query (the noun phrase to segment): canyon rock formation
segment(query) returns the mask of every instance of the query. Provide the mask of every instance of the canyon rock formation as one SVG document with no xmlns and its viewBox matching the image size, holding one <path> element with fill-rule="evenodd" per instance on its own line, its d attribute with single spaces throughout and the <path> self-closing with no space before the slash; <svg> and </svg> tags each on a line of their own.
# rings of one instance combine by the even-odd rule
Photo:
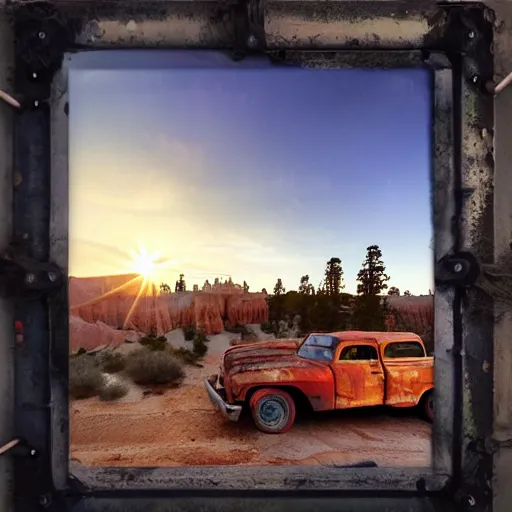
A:
<svg viewBox="0 0 512 512">
<path fill-rule="evenodd" d="M 240 293 L 240 289 L 235 285 L 209 292 L 201 292 L 159 293 L 156 286 L 149 284 L 140 276 L 128 275 L 126 276 L 111 276 L 88 278 L 70 278 L 69 283 L 70 309 L 71 315 L 91 324 L 102 323 L 117 329 L 141 331 L 162 334 L 179 327 L 193 326 L 207 334 L 216 334 L 222 332 L 225 326 L 233 326 L 239 324 L 262 323 L 268 321 L 268 311 L 264 293 Z"/>
</svg>

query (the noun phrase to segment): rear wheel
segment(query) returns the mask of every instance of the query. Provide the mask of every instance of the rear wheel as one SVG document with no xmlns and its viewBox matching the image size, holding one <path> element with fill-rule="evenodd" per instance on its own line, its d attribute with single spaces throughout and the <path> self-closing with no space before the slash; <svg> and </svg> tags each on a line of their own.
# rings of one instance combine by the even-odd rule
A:
<svg viewBox="0 0 512 512">
<path fill-rule="evenodd" d="M 290 394 L 283 390 L 276 388 L 264 388 L 256 391 L 251 397 L 249 403 L 254 422 L 258 429 L 266 433 L 276 434 L 286 432 L 291 429 L 295 419 L 296 413 L 296 408 L 295 403 Z"/>
<path fill-rule="evenodd" d="M 434 412 L 434 394 L 432 389 L 424 394 L 422 401 L 422 414 L 427 421 L 433 422 Z"/>
</svg>

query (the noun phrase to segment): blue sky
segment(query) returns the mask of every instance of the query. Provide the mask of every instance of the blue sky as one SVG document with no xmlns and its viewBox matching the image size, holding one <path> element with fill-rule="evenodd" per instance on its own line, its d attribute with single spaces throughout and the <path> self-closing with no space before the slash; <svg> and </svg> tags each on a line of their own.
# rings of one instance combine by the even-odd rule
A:
<svg viewBox="0 0 512 512">
<path fill-rule="evenodd" d="M 236 64 L 218 53 L 153 52 L 94 53 L 72 57 L 70 79 L 70 274 L 80 276 L 122 273 L 133 270 L 133 252 L 143 250 L 166 262 L 159 267 L 158 279 L 173 283 L 182 271 L 190 288 L 216 276 L 231 275 L 235 282 L 248 281 L 251 291 L 271 289 L 279 276 L 287 289 L 297 289 L 301 275 L 309 274 L 315 287 L 322 278 L 326 261 L 334 255 L 342 259 L 347 292 L 355 292 L 357 275 L 368 245 L 379 244 L 393 285 L 420 295 L 432 288 L 432 270 L 430 194 L 430 78 L 427 70 L 322 70 L 274 67 L 259 59 Z"/>
</svg>

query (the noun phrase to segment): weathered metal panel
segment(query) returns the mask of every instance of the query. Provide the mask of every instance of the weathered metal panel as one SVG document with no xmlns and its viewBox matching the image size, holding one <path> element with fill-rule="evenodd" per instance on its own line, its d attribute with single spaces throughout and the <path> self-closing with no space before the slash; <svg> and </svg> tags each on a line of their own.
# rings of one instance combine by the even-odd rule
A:
<svg viewBox="0 0 512 512">
<path fill-rule="evenodd" d="M 454 133 L 453 88 L 452 69 L 442 69 L 435 72 L 434 106 L 433 113 L 435 117 L 433 143 L 434 170 L 432 195 L 434 234 L 434 257 L 436 261 L 444 256 L 455 252 L 455 241 L 452 225 L 455 215 Z M 435 303 L 434 327 L 435 351 L 435 369 L 434 374 L 435 386 L 437 390 L 454 383 L 453 358 L 453 322 L 454 292 L 452 288 L 436 284 L 434 299 Z M 452 472 L 453 424 L 453 393 L 436 393 L 434 397 L 435 422 L 433 426 L 432 439 L 433 465 L 435 470 Z"/>
<path fill-rule="evenodd" d="M 478 441 L 492 436 L 493 414 L 493 345 L 494 311 L 492 296 L 476 287 L 457 293 L 456 299 L 460 304 L 461 317 L 455 319 L 461 330 L 455 325 L 455 415 L 455 425 L 461 427 L 460 452 L 456 454 L 455 466 L 461 470 L 455 477 L 461 479 L 468 495 L 472 497 L 483 510 L 490 507 L 490 488 L 486 490 L 481 481 L 490 483 L 492 476 L 492 456 L 481 453 L 476 448 Z M 457 187 L 458 199 L 456 204 L 460 220 L 457 244 L 459 250 L 472 252 L 483 265 L 494 263 L 494 162 L 492 142 L 493 118 L 493 98 L 474 85 L 473 75 L 467 73 L 461 77 L 460 90 L 461 100 L 461 138 L 460 161 L 456 161 L 456 166 L 460 166 L 460 182 Z M 470 70 L 473 64 L 462 58 L 462 69 Z"/>
<path fill-rule="evenodd" d="M 267 0 L 264 12 L 264 30 L 267 47 L 271 49 L 275 48 L 306 49 L 357 47 L 361 49 L 367 48 L 414 49 L 428 45 L 429 40 L 436 31 L 441 30 L 446 19 L 431 2 L 346 2 L 319 2 Z"/>
<path fill-rule="evenodd" d="M 68 103 L 68 71 L 69 57 L 65 57 L 61 70 L 57 73 L 53 82 L 51 109 L 51 186 L 52 190 L 50 208 L 50 239 L 49 254 L 50 260 L 61 268 L 66 284 L 68 273 L 68 208 L 69 202 L 68 185 L 68 127 L 66 110 Z M 67 487 L 68 473 L 69 444 L 68 427 L 69 420 L 68 405 L 69 326 L 68 295 L 68 287 L 64 286 L 55 294 L 49 298 L 52 361 L 51 368 L 52 422 L 52 474 L 55 487 L 62 490 Z"/>
<path fill-rule="evenodd" d="M 2 443 L 11 440 L 14 436 L 13 420 L 14 402 L 14 320 L 13 305 L 8 299 L 0 298 L 0 419 L 0 439 Z M 1 103 L 0 109 L 0 252 L 4 251 L 11 241 L 12 219 L 13 169 L 13 146 L 12 135 L 13 111 L 7 104 Z M 12 86 L 13 44 L 13 32 L 6 14 L 0 11 L 0 89 L 10 91 Z M 4 455 L 0 460 L 0 510 L 9 510 L 12 502 L 12 460 Z"/>
</svg>

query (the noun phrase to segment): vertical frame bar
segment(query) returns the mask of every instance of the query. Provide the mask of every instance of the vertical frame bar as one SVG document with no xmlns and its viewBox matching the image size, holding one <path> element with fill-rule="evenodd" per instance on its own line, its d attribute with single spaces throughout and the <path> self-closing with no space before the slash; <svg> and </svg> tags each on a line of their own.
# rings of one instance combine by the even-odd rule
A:
<svg viewBox="0 0 512 512">
<path fill-rule="evenodd" d="M 3 296 L 0 300 L 0 411 L 0 439 L 2 443 L 10 440 L 13 436 L 14 372 L 14 313 L 11 301 Z M 4 251 L 11 242 L 13 196 L 13 146 L 12 125 L 15 112 L 7 104 L 2 102 L 0 107 L 0 252 Z M 13 31 L 6 13 L 0 11 L 0 89 L 9 90 L 13 79 L 12 74 L 14 53 L 13 49 L 14 45 Z M 12 504 L 12 460 L 5 456 L 0 458 L 0 510 L 9 510 Z"/>
<path fill-rule="evenodd" d="M 69 315 L 68 292 L 68 222 L 69 215 L 68 156 L 68 74 L 69 56 L 65 55 L 61 68 L 56 74 L 52 83 L 51 100 L 51 172 L 50 235 L 49 257 L 51 262 L 57 265 L 62 271 L 65 285 L 49 298 L 51 337 L 51 380 L 52 404 L 52 468 L 54 485 L 58 489 L 63 489 L 67 486 L 69 470 L 69 411 L 68 386 L 69 362 Z"/>
<path fill-rule="evenodd" d="M 458 291 L 456 299 L 460 303 L 461 319 L 461 333 L 460 346 L 456 343 L 459 375 L 456 375 L 460 393 L 460 406 L 455 411 L 455 418 L 460 417 L 461 440 L 458 449 L 460 460 L 455 460 L 455 481 L 460 480 L 465 494 L 472 497 L 481 507 L 493 499 L 490 484 L 492 477 L 492 453 L 486 453 L 479 448 L 479 443 L 492 435 L 493 417 L 493 347 L 494 311 L 493 298 L 475 286 L 463 291 Z M 473 81 L 474 76 L 465 73 L 457 85 L 461 99 L 460 123 L 456 128 L 460 133 L 460 161 L 455 162 L 460 169 L 460 182 L 457 192 L 457 205 L 460 220 L 459 229 L 458 250 L 472 252 L 482 265 L 494 263 L 494 163 L 492 142 L 493 118 L 493 97 L 480 89 Z M 461 69 L 471 69 L 472 64 L 467 57 L 461 57 Z M 482 483 L 487 484 L 487 490 L 482 490 Z"/>
<path fill-rule="evenodd" d="M 50 339 L 48 306 L 45 298 L 24 301 L 16 308 L 16 319 L 23 323 L 23 342 L 15 346 L 15 410 L 14 419 L 16 436 L 26 438 L 39 455 L 36 465 L 26 457 L 15 459 L 15 497 L 28 504 L 34 495 L 51 487 L 51 476 L 45 468 L 49 468 L 51 461 L 51 427 L 50 416 L 51 398 L 48 365 L 50 358 Z M 14 190 L 14 215 L 13 230 L 14 242 L 29 257 L 39 262 L 48 261 L 49 249 L 50 147 L 50 130 L 49 105 L 44 103 L 17 114 L 15 126 L 14 164 L 19 184 Z"/>
<path fill-rule="evenodd" d="M 440 69 L 434 73 L 434 103 L 433 107 L 434 137 L 434 160 L 432 181 L 433 191 L 433 206 L 434 226 L 439 229 L 434 230 L 434 245 L 435 261 L 441 259 L 444 255 L 454 253 L 455 243 L 453 221 L 455 216 L 454 197 L 455 184 L 454 161 L 454 143 L 453 78 L 451 69 Z M 453 431 L 454 421 L 453 393 L 446 391 L 448 385 L 454 385 L 453 354 L 454 337 L 453 333 L 454 325 L 453 319 L 454 309 L 454 288 L 436 284 L 434 298 L 435 381 L 434 420 L 432 436 L 432 458 L 434 470 L 450 474 L 452 470 Z"/>
</svg>

